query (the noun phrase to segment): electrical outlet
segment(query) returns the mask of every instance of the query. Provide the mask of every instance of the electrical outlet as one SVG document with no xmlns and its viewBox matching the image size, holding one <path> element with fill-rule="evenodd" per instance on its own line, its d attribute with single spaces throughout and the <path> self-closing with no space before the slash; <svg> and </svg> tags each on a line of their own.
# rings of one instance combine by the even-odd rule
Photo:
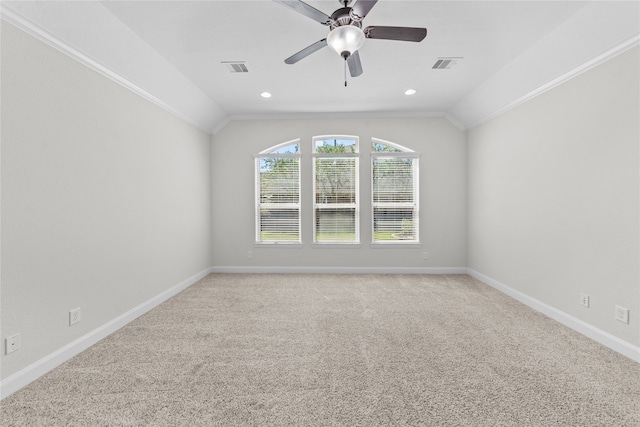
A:
<svg viewBox="0 0 640 427">
<path fill-rule="evenodd" d="M 615 319 L 623 323 L 628 324 L 629 322 L 629 312 L 628 308 L 623 307 L 615 305 Z"/>
<path fill-rule="evenodd" d="M 69 312 L 69 326 L 71 326 L 81 321 L 81 312 L 80 308 L 77 308 L 70 311 Z"/>
<path fill-rule="evenodd" d="M 16 334 L 5 339 L 5 354 L 9 354 L 19 349 L 20 347 L 20 334 Z"/>
<path fill-rule="evenodd" d="M 580 293 L 579 301 L 580 305 L 585 306 L 583 307 L 589 308 L 590 304 L 590 298 L 588 294 Z"/>
<path fill-rule="evenodd" d="M 428 252 L 424 251 L 426 252 L 423 252 L 423 258 L 424 260 L 428 260 L 429 259 L 429 255 Z"/>
</svg>

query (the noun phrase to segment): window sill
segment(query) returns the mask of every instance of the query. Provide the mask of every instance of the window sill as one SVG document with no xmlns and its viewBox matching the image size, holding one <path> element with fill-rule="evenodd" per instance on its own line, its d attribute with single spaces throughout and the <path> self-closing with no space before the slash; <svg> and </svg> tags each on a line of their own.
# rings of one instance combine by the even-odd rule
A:
<svg viewBox="0 0 640 427">
<path fill-rule="evenodd" d="M 305 246 L 301 243 L 294 243 L 268 242 L 270 243 L 264 242 L 256 242 L 255 244 L 254 242 L 254 247 L 267 248 L 280 248 L 285 249 L 302 248 Z"/>
<path fill-rule="evenodd" d="M 369 248 L 376 249 L 396 249 L 400 248 L 409 249 L 418 249 L 422 247 L 422 244 L 419 242 L 406 242 L 404 243 L 394 242 L 392 243 L 371 243 Z"/>
<path fill-rule="evenodd" d="M 326 249 L 357 249 L 363 246 L 359 243 L 314 243 L 310 246 L 313 248 Z"/>
</svg>

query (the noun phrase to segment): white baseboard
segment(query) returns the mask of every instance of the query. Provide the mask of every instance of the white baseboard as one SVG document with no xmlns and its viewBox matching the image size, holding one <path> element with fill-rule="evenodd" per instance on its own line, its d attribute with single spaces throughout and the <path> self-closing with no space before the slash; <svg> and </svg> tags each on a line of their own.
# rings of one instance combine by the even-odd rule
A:
<svg viewBox="0 0 640 427">
<path fill-rule="evenodd" d="M 315 273 L 338 274 L 468 274 L 473 277 L 543 314 L 635 361 L 640 362 L 640 347 L 635 346 L 570 315 L 526 295 L 472 269 L 461 267 L 425 268 L 381 267 L 374 268 L 368 267 L 211 267 L 200 272 L 123 314 L 118 317 L 8 377 L 0 382 L 0 400 L 17 391 L 129 323 L 203 278 L 212 273 Z"/>
<path fill-rule="evenodd" d="M 640 362 L 640 347 L 635 346 L 611 334 L 553 307 L 513 289 L 506 285 L 472 269 L 467 269 L 467 273 L 471 276 L 541 313 L 595 341 L 637 362 Z"/>
<path fill-rule="evenodd" d="M 167 290 L 117 317 L 92 331 L 6 378 L 0 382 L 0 400 L 12 394 L 88 348 L 152 309 L 180 292 L 210 274 L 209 267 Z"/>
<path fill-rule="evenodd" d="M 286 274 L 294 273 L 301 274 L 406 274 L 467 274 L 467 267 L 426 267 L 422 268 L 418 267 L 340 267 L 286 266 L 277 266 L 273 267 L 267 266 L 217 266 L 211 268 L 211 273 L 263 273 Z"/>
</svg>

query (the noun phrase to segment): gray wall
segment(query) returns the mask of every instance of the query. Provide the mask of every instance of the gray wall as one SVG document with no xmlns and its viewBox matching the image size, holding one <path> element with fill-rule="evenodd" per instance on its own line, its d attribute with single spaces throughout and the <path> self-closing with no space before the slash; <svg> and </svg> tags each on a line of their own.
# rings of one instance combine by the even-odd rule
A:
<svg viewBox="0 0 640 427">
<path fill-rule="evenodd" d="M 219 270 L 232 271 L 264 271 L 272 268 L 278 271 L 292 271 L 296 268 L 307 268 L 313 271 L 343 271 L 351 269 L 402 271 L 431 268 L 465 268 L 466 262 L 466 135 L 443 118 L 379 118 L 375 119 L 325 119 L 251 120 L 233 121 L 213 137 L 212 151 L 213 249 L 213 267 Z M 357 248 L 331 246 L 327 249 L 312 246 L 312 166 L 310 153 L 313 136 L 330 134 L 359 136 L 360 140 L 360 197 L 361 245 Z M 373 137 L 397 143 L 420 153 L 420 233 L 421 247 L 375 249 L 371 247 L 370 144 Z M 303 246 L 299 248 L 254 247 L 255 236 L 254 225 L 254 168 L 253 155 L 276 144 L 298 138 L 301 144 L 302 202 L 302 230 Z M 429 260 L 422 259 L 425 251 L 429 252 Z M 253 259 L 247 259 L 247 251 L 252 251 Z"/>
<path fill-rule="evenodd" d="M 233 121 L 211 138 L 111 81 L 4 22 L 2 26 L 2 97 L 1 338 L 20 332 L 22 349 L 1 359 L 3 379 L 211 266 L 220 270 L 294 270 L 299 267 L 319 270 L 420 271 L 432 268 L 470 268 L 635 345 L 640 345 L 639 193 L 638 47 L 465 134 L 442 118 L 309 119 Z M 335 133 L 361 137 L 361 246 L 353 249 L 322 249 L 311 246 L 311 137 Z M 375 249 L 370 246 L 370 168 L 368 147 L 372 136 L 395 142 L 420 152 L 420 248 Z M 252 155 L 272 145 L 299 137 L 303 146 L 303 244 L 301 248 L 283 249 L 254 247 L 254 172 Z M 612 319 L 614 304 L 629 306 L 631 323 L 627 326 Z M 82 322 L 69 328 L 68 310 L 82 307 Z M 580 291 L 592 295 L 590 310 L 576 304 Z"/>
<path fill-rule="evenodd" d="M 637 346 L 640 342 L 640 285 L 639 220 L 640 216 L 639 109 L 639 47 L 635 48 L 539 96 L 468 133 L 468 178 L 469 202 L 468 267 L 518 291 Z M 615 304 L 630 308 L 630 324 L 626 325 L 613 319 Z M 586 309 L 577 303 L 580 292 L 591 295 L 591 307 Z"/>
<path fill-rule="evenodd" d="M 2 129 L 2 206 L 1 335 L 3 339 L 16 333 L 21 335 L 21 349 L 9 355 L 2 354 L 2 379 L 46 356 L 142 303 L 209 267 L 211 261 L 209 137 L 133 93 L 3 21 L 2 26 Z M 82 321 L 71 328 L 68 324 L 68 311 L 81 307 Z"/>
</svg>

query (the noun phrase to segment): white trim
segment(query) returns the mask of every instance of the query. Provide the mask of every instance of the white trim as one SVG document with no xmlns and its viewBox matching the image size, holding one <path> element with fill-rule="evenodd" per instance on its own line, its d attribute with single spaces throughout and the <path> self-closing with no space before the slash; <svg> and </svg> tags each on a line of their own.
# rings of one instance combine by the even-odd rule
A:
<svg viewBox="0 0 640 427">
<path fill-rule="evenodd" d="M 583 73 L 592 69 L 636 46 L 640 45 L 640 34 L 625 41 L 611 49 L 562 75 L 502 107 L 478 120 L 466 125 L 463 129 L 469 130 L 479 126 L 532 99 L 578 76 Z M 447 118 L 454 123 L 452 118 Z"/>
<path fill-rule="evenodd" d="M 258 120 L 304 119 L 335 119 L 380 118 L 448 118 L 450 113 L 444 112 L 405 112 L 383 111 L 360 112 L 354 111 L 346 111 L 342 112 L 309 112 L 295 113 L 257 114 L 233 114 L 226 117 L 231 121 Z"/>
<path fill-rule="evenodd" d="M 298 274 L 467 274 L 467 269 L 464 267 L 329 267 L 297 266 L 216 266 L 211 268 L 211 273 L 246 273 L 244 274 L 257 273 Z"/>
<path fill-rule="evenodd" d="M 595 327 L 562 311 L 548 305 L 536 299 L 526 295 L 502 283 L 472 269 L 468 268 L 467 273 L 471 276 L 543 314 L 560 323 L 601 344 L 635 361 L 640 363 L 640 347 L 635 346 L 609 333 Z"/>
<path fill-rule="evenodd" d="M 215 135 L 228 125 L 229 123 L 233 121 L 233 118 L 227 115 L 228 116 L 223 117 L 219 122 L 214 124 L 213 128 L 211 130 L 211 135 Z"/>
<path fill-rule="evenodd" d="M 418 249 L 422 247 L 422 243 L 418 241 L 380 241 L 376 242 L 370 242 L 368 246 L 372 249 Z"/>
<path fill-rule="evenodd" d="M 359 242 L 347 242 L 349 241 L 341 242 L 332 241 L 330 242 L 324 242 L 326 243 L 318 242 L 314 242 L 311 244 L 311 248 L 318 249 L 357 249 L 361 247 L 363 243 Z"/>
<path fill-rule="evenodd" d="M 376 158 L 405 158 L 418 159 L 421 157 L 421 153 L 411 152 L 371 152 L 369 157 Z"/>
<path fill-rule="evenodd" d="M 348 153 L 321 153 L 313 152 L 315 153 L 311 153 L 311 157 L 314 158 L 359 158 L 361 154 L 360 152 Z"/>
<path fill-rule="evenodd" d="M 304 244 L 300 242 L 291 243 L 283 241 L 271 241 L 267 242 L 254 242 L 254 248 L 265 248 L 269 249 L 276 248 L 280 249 L 303 248 Z"/>
<path fill-rule="evenodd" d="M 449 121 L 454 127 L 456 127 L 459 131 L 464 132 L 469 128 L 463 124 L 463 123 L 450 113 L 446 112 L 447 113 L 442 114 L 441 118 L 442 117 Z"/>
<path fill-rule="evenodd" d="M 352 112 L 347 111 L 345 112 L 326 112 L 304 113 L 289 113 L 275 114 L 227 115 L 212 131 L 215 135 L 229 123 L 233 121 L 264 120 L 289 120 L 312 119 L 368 119 L 379 118 L 383 119 L 388 118 L 442 118 L 448 121 L 459 130 L 463 132 L 466 130 L 465 126 L 448 112 L 395 112 L 391 111 L 383 112 Z"/>
<path fill-rule="evenodd" d="M 380 138 L 372 137 L 371 140 L 372 145 L 377 143 L 377 144 L 390 146 L 398 151 L 392 153 L 401 154 L 413 153 L 418 154 L 414 150 L 394 142 L 386 140 Z M 372 150 L 371 154 L 382 154 L 387 152 L 373 152 Z"/>
<path fill-rule="evenodd" d="M 139 317 L 190 286 L 212 273 L 280 273 L 339 274 L 467 274 L 564 325 L 635 361 L 640 363 L 640 348 L 546 304 L 519 292 L 487 276 L 472 269 L 463 267 L 430 267 L 424 268 L 402 267 L 277 267 L 216 266 L 203 270 L 180 283 L 130 310 L 80 338 L 68 344 L 8 377 L 0 382 L 0 400 L 12 394 Z"/>
<path fill-rule="evenodd" d="M 92 70 L 117 83 L 155 105 L 175 116 L 208 135 L 214 134 L 208 127 L 193 120 L 175 109 L 171 106 L 137 85 L 94 60 L 38 26 L 30 22 L 12 10 L 4 3 L 0 10 L 0 17 L 4 20 L 53 48 L 77 61 Z"/>
<path fill-rule="evenodd" d="M 173 106 L 155 96 L 134 83 L 94 60 L 89 56 L 72 47 L 66 42 L 60 39 L 24 17 L 18 12 L 11 9 L 10 3 L 4 2 L 0 8 L 0 17 L 47 44 L 115 82 L 123 86 L 159 107 L 178 117 L 194 127 L 210 135 L 215 135 L 229 123 L 236 120 L 245 120 L 342 118 L 381 118 L 436 117 L 445 119 L 462 132 L 475 128 L 499 116 L 525 102 L 563 83 L 640 44 L 640 35 L 635 35 L 616 46 L 562 75 L 514 100 L 475 120 L 471 118 L 460 120 L 452 111 L 431 111 L 403 112 L 393 111 L 300 113 L 227 115 L 215 120 L 210 124 L 206 123 L 207 119 L 202 117 L 194 119 L 180 112 Z M 483 110 L 490 111 L 489 107 Z M 484 112 L 480 111 L 476 116 Z M 207 97 L 210 101 L 215 102 Z"/>
<path fill-rule="evenodd" d="M 301 156 L 301 138 L 296 138 L 289 141 L 281 142 L 262 151 L 253 156 L 256 157 L 273 157 L 277 156 L 279 157 L 284 155 L 291 156 Z M 287 147 L 291 145 L 298 145 L 298 153 L 292 153 L 288 154 L 284 153 L 273 153 L 283 147 Z"/>
<path fill-rule="evenodd" d="M 268 153 L 262 154 L 254 154 L 253 157 L 254 159 L 273 158 L 300 158 L 302 154 L 298 153 Z"/>
<path fill-rule="evenodd" d="M 44 375 L 50 371 L 116 331 L 190 286 L 210 274 L 212 269 L 207 268 L 178 284 L 128 311 L 59 349 L 8 377 L 0 382 L 0 400 L 8 396 Z"/>
</svg>

